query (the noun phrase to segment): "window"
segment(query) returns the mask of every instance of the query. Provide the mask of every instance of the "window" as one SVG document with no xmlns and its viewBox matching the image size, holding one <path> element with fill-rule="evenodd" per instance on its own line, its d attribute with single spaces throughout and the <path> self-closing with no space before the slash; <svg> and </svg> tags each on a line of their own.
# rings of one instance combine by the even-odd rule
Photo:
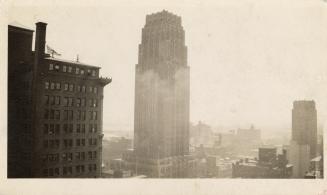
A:
<svg viewBox="0 0 327 195">
<path fill-rule="evenodd" d="M 83 69 L 81 69 L 80 72 L 81 75 L 85 75 L 83 74 L 85 73 Z"/>
<path fill-rule="evenodd" d="M 69 133 L 72 133 L 73 131 L 73 124 L 69 124 Z"/>
<path fill-rule="evenodd" d="M 50 89 L 53 90 L 55 89 L 55 83 L 51 82 Z"/>
<path fill-rule="evenodd" d="M 89 151 L 88 154 L 88 159 L 92 159 L 92 151 Z"/>
<path fill-rule="evenodd" d="M 94 124 L 93 128 L 94 130 L 92 131 L 97 132 L 97 124 Z"/>
<path fill-rule="evenodd" d="M 85 146 L 85 139 L 81 139 L 81 145 L 84 146 Z"/>
<path fill-rule="evenodd" d="M 50 128 L 48 133 L 49 135 L 53 135 L 55 132 L 55 128 L 54 124 L 50 124 Z"/>
<path fill-rule="evenodd" d="M 78 107 L 82 106 L 81 105 L 81 98 L 77 98 L 76 105 Z"/>
<path fill-rule="evenodd" d="M 80 139 L 76 139 L 76 146 L 80 146 L 81 142 L 80 144 Z"/>
<path fill-rule="evenodd" d="M 51 62 L 49 65 L 49 70 L 53 70 L 54 68 L 54 66 Z"/>
<path fill-rule="evenodd" d="M 93 89 L 93 87 L 91 86 L 89 86 L 89 92 L 92 93 Z"/>
<path fill-rule="evenodd" d="M 80 133 L 81 128 L 80 124 L 77 124 L 76 127 L 76 132 L 79 133 Z"/>
<path fill-rule="evenodd" d="M 53 119 L 54 119 L 54 115 L 55 111 L 54 110 L 50 110 L 50 117 L 48 118 Z"/>
<path fill-rule="evenodd" d="M 68 110 L 64 110 L 64 120 L 68 120 Z"/>
<path fill-rule="evenodd" d="M 54 67 L 56 71 L 57 69 L 57 72 L 60 68 L 60 66 L 56 64 Z"/>
<path fill-rule="evenodd" d="M 56 89 L 59 90 L 61 89 L 61 83 L 56 83 Z"/>
<path fill-rule="evenodd" d="M 92 107 L 93 107 L 93 100 L 91 99 L 89 99 L 89 106 Z"/>
<path fill-rule="evenodd" d="M 49 82 L 45 82 L 45 89 L 49 89 Z"/>
<path fill-rule="evenodd" d="M 94 99 L 93 102 L 93 107 L 97 107 L 97 99 Z"/>
<path fill-rule="evenodd" d="M 94 70 L 92 70 L 92 76 L 96 76 L 96 71 Z"/>
<path fill-rule="evenodd" d="M 97 112 L 95 110 L 93 113 L 93 119 L 96 120 L 97 120 Z"/>
<path fill-rule="evenodd" d="M 96 159 L 97 157 L 97 152 L 95 151 L 93 151 L 93 158 Z"/>
<path fill-rule="evenodd" d="M 84 133 L 85 133 L 85 124 L 82 124 L 81 127 L 81 132 Z"/>
<path fill-rule="evenodd" d="M 75 158 L 79 160 L 81 159 L 81 153 L 80 152 L 76 152 L 75 154 Z M 77 139 L 76 144 L 77 146 L 77 144 L 79 140 L 80 139 Z"/>
<path fill-rule="evenodd" d="M 76 91 L 79 92 L 81 92 L 81 86 L 79 85 L 76 86 Z"/>
<path fill-rule="evenodd" d="M 54 96 L 50 96 L 50 104 L 53 105 L 55 104 L 55 100 Z"/>
<path fill-rule="evenodd" d="M 71 73 L 72 71 L 72 67 L 70 65 L 68 68 L 68 72 Z"/>
<path fill-rule="evenodd" d="M 46 109 L 44 111 L 44 118 L 47 119 L 49 118 L 49 111 L 50 110 Z"/>
<path fill-rule="evenodd" d="M 60 105 L 60 96 L 56 96 L 55 100 L 55 104 L 58 105 Z"/>
<path fill-rule="evenodd" d="M 73 146 L 73 140 L 71 139 L 64 139 L 64 146 L 65 148 L 69 148 Z M 70 155 L 69 154 L 69 156 L 70 156 Z M 72 158 L 72 157 L 71 156 L 71 158 Z"/>
<path fill-rule="evenodd" d="M 69 120 L 73 120 L 73 111 L 71 109 L 69 112 Z"/>
<path fill-rule="evenodd" d="M 64 124 L 63 127 L 64 133 L 68 133 L 68 124 Z"/>
<path fill-rule="evenodd" d="M 64 105 L 68 107 L 74 106 L 73 105 L 73 98 L 71 97 L 64 97 Z"/>
<path fill-rule="evenodd" d="M 49 95 L 45 95 L 44 98 L 45 105 L 49 105 Z"/>
<path fill-rule="evenodd" d="M 86 119 L 86 115 L 85 111 L 82 111 L 81 114 L 81 120 L 85 121 Z"/>
<path fill-rule="evenodd" d="M 68 106 L 68 97 L 64 97 L 64 102 L 62 103 L 66 106 Z"/>
<path fill-rule="evenodd" d="M 86 100 L 87 99 L 83 98 L 81 100 L 81 106 L 84 107 L 85 107 L 85 104 Z"/>
<path fill-rule="evenodd" d="M 72 91 L 70 92 L 74 91 L 74 86 L 75 85 L 71 84 L 69 86 L 69 91 Z"/>
<path fill-rule="evenodd" d="M 89 132 L 92 133 L 93 131 L 93 125 L 91 124 L 89 124 Z"/>
<path fill-rule="evenodd" d="M 97 87 L 94 87 L 94 92 L 96 95 L 97 91 Z"/>
<path fill-rule="evenodd" d="M 81 111 L 79 111 L 81 110 L 77 111 L 77 117 L 76 115 L 77 120 L 81 120 Z"/>
<path fill-rule="evenodd" d="M 55 176 L 58 176 L 59 174 L 59 168 L 55 168 L 54 171 Z"/>
<path fill-rule="evenodd" d="M 60 110 L 55 110 L 55 118 L 56 120 L 60 120 Z"/>
<path fill-rule="evenodd" d="M 58 134 L 56 135 L 60 134 L 60 124 L 56 124 L 55 127 L 55 134 Z"/>
<path fill-rule="evenodd" d="M 68 89 L 68 83 L 65 83 L 64 86 L 64 91 L 67 91 Z"/>
<path fill-rule="evenodd" d="M 84 86 L 82 86 L 82 92 L 85 93 L 86 91 L 86 87 Z"/>
<path fill-rule="evenodd" d="M 63 72 L 67 72 L 67 66 L 63 65 Z"/>
<path fill-rule="evenodd" d="M 75 72 L 77 74 L 79 74 L 79 69 L 80 68 L 76 67 Z"/>
</svg>

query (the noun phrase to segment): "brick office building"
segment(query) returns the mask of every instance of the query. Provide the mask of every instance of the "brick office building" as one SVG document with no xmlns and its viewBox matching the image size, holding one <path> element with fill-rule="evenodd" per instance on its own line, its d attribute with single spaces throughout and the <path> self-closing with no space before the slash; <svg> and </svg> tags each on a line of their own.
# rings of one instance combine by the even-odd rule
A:
<svg viewBox="0 0 327 195">
<path fill-rule="evenodd" d="M 8 64 L 9 68 L 8 93 L 8 177 L 97 177 L 101 176 L 102 150 L 102 120 L 103 90 L 104 86 L 111 82 L 111 79 L 99 77 L 99 67 L 89 65 L 78 62 L 68 61 L 54 58 L 44 53 L 46 37 L 46 23 L 36 23 L 35 52 L 31 51 L 33 31 L 19 27 L 9 26 Z M 22 48 L 27 57 L 23 64 L 19 62 L 12 60 L 12 56 L 22 55 L 16 52 L 18 48 Z M 10 113 L 17 113 L 24 104 L 27 119 L 23 125 L 14 125 L 21 122 L 21 117 Z M 23 93 L 23 103 L 16 103 L 18 96 Z M 25 90 L 16 88 L 24 82 Z M 25 63 L 28 71 L 19 70 Z M 18 73 L 19 77 L 11 76 Z M 22 127 L 27 127 L 22 131 Z"/>
</svg>

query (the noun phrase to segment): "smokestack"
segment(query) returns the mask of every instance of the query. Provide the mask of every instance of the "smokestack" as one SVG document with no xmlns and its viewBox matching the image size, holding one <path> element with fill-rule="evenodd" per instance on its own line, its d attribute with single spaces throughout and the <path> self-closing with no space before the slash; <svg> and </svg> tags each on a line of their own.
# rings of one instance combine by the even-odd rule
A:
<svg viewBox="0 0 327 195">
<path fill-rule="evenodd" d="M 36 27 L 35 44 L 35 69 L 36 71 L 38 67 L 41 60 L 43 59 L 45 51 L 46 35 L 46 29 L 47 23 L 39 22 L 37 24 L 36 22 Z"/>
</svg>

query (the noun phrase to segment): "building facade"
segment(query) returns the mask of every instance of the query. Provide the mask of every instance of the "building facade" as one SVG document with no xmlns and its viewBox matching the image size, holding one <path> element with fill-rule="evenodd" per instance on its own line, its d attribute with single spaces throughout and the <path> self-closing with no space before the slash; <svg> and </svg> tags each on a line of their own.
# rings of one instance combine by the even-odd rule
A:
<svg viewBox="0 0 327 195">
<path fill-rule="evenodd" d="M 181 23 L 181 17 L 175 15 L 164 10 L 164 11 L 146 16 L 146 23 L 142 31 L 142 41 L 139 47 L 139 55 L 135 78 L 135 103 L 134 126 L 134 144 L 137 172 L 152 177 L 183 177 L 185 174 L 185 167 L 188 158 L 184 156 L 189 154 L 189 68 L 187 65 L 187 48 L 185 45 L 185 33 Z"/>
<path fill-rule="evenodd" d="M 12 126 L 19 121 L 19 117 L 13 116 L 8 116 L 8 177 L 35 177 L 39 178 L 48 177 L 100 177 L 101 173 L 102 151 L 102 118 L 103 92 L 104 86 L 111 82 L 111 79 L 99 77 L 99 67 L 72 61 L 68 61 L 54 58 L 45 53 L 46 33 L 46 23 L 36 23 L 35 50 L 33 54 L 30 46 L 25 48 L 27 53 L 30 53 L 31 59 L 28 63 L 30 68 L 28 72 L 23 72 L 22 75 L 28 75 L 29 81 L 29 86 L 26 90 L 27 95 L 23 99 L 29 100 L 30 106 L 28 116 L 28 133 L 25 137 L 21 136 L 20 139 L 24 142 L 22 146 L 17 146 L 17 141 L 15 138 L 21 127 Z M 23 162 L 11 161 L 11 156 L 17 156 L 25 146 L 29 151 L 26 155 L 27 160 Z M 19 105 L 10 106 L 10 102 L 14 101 L 14 97 L 8 97 L 9 113 L 15 113 L 15 110 L 21 109 Z M 16 172 L 15 166 L 23 166 L 28 172 L 28 174 L 21 174 Z M 8 87 L 8 94 L 15 90 L 15 83 L 17 79 L 14 78 L 8 82 L 13 84 L 12 88 Z M 15 66 L 11 60 L 12 51 L 9 50 L 8 67 Z M 28 42 L 33 40 L 29 37 Z M 13 48 L 19 47 L 16 44 Z M 17 41 L 12 40 L 14 44 Z M 32 36 L 32 32 L 28 35 Z M 9 29 L 16 27 L 9 27 Z"/>
</svg>

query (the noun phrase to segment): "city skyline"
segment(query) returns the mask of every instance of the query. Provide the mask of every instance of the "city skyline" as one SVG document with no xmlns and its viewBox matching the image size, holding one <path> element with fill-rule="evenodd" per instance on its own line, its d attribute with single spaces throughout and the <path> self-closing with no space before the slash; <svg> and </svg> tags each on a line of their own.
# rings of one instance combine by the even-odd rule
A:
<svg viewBox="0 0 327 195">
<path fill-rule="evenodd" d="M 213 126 L 227 126 L 228 128 L 247 127 L 252 123 L 264 131 L 271 132 L 284 129 L 288 131 L 291 127 L 290 109 L 294 100 L 313 99 L 317 103 L 318 124 L 325 124 L 326 114 L 323 109 L 327 104 L 327 93 L 319 89 L 327 85 L 325 64 L 327 59 L 323 54 L 326 49 L 324 45 L 326 39 L 324 35 L 326 30 L 320 28 L 326 18 L 322 11 L 321 2 L 312 3 L 310 8 L 299 5 L 291 8 L 285 7 L 279 11 L 281 15 L 277 16 L 273 12 L 277 7 L 266 9 L 250 2 L 244 6 L 233 5 L 215 12 L 209 6 L 191 7 L 142 7 L 137 8 L 125 7 L 110 9 L 114 7 L 97 8 L 97 12 L 91 17 L 87 17 L 88 13 L 93 13 L 93 8 L 72 9 L 68 11 L 59 7 L 55 12 L 50 8 L 23 8 L 27 15 L 22 16 L 19 8 L 12 8 L 9 15 L 9 20 L 18 22 L 32 28 L 35 21 L 46 21 L 56 26 L 49 27 L 48 44 L 63 54 L 63 58 L 75 60 L 77 53 L 80 57 L 80 61 L 101 66 L 102 75 L 111 75 L 114 81 L 111 90 L 105 90 L 105 97 L 116 97 L 104 104 L 104 129 L 127 129 L 133 132 L 134 69 L 137 59 L 137 46 L 140 41 L 140 29 L 144 24 L 144 18 L 147 13 L 151 13 L 165 9 L 182 16 L 184 27 L 187 32 L 186 39 L 190 56 L 188 60 L 191 68 L 191 99 L 190 108 L 191 122 L 204 121 Z M 67 28 L 74 25 L 75 18 L 84 20 L 83 24 L 77 23 L 75 28 Z M 89 46 L 84 48 L 99 47 L 95 52 L 88 49 L 82 50 L 81 44 Z M 92 39 L 82 41 L 89 33 L 96 33 Z M 74 18 L 72 22 L 63 20 L 67 16 Z M 128 43 L 120 38 L 129 35 Z M 215 16 L 218 20 L 206 20 Z M 123 22 L 129 25 L 117 26 Z M 71 36 L 68 42 L 65 36 Z M 209 97 L 208 92 L 215 92 Z M 133 22 L 129 21 L 133 14 Z M 278 44 L 284 43 L 283 48 Z M 62 37 L 62 41 L 55 38 Z M 122 56 L 129 56 L 125 60 Z"/>
</svg>

